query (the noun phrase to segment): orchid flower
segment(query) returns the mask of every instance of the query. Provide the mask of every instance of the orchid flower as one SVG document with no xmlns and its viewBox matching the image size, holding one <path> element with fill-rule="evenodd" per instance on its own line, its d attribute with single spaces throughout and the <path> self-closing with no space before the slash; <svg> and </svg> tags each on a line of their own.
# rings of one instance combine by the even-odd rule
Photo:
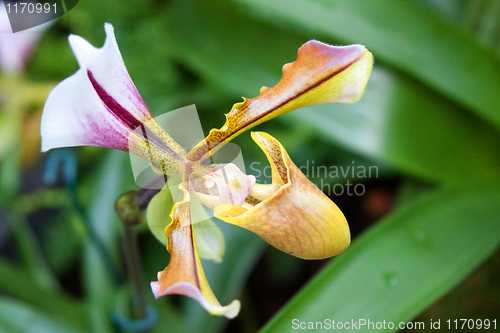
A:
<svg viewBox="0 0 500 333">
<path fill-rule="evenodd" d="M 283 78 L 272 88 L 263 87 L 257 97 L 235 104 L 226 117 L 226 123 L 222 128 L 212 130 L 207 137 L 189 151 L 185 151 L 157 124 L 140 96 L 125 67 L 110 24 L 105 24 L 107 37 L 104 46 L 97 50 L 81 37 L 70 35 L 69 41 L 81 68 L 75 74 L 58 85 L 49 96 L 45 106 L 41 125 L 42 151 L 60 147 L 90 145 L 113 148 L 128 151 L 149 160 L 154 170 L 160 174 L 177 176 L 181 178 L 178 187 L 182 194 L 182 199 L 174 203 L 170 213 L 170 222 L 165 228 L 165 242 L 171 256 L 169 265 L 158 274 L 158 281 L 152 282 L 151 287 L 156 297 L 168 294 L 181 294 L 194 298 L 210 313 L 232 318 L 238 314 L 241 304 L 236 300 L 224 307 L 220 304 L 210 288 L 202 268 L 196 230 L 192 222 L 190 206 L 195 197 L 203 204 L 213 209 L 216 217 L 254 232 L 275 247 L 292 255 L 306 259 L 326 258 L 343 252 L 350 244 L 350 233 L 345 217 L 336 205 L 302 174 L 294 164 L 281 144 L 267 133 L 255 132 L 251 136 L 264 152 L 272 168 L 272 185 L 257 184 L 254 177 L 246 175 L 234 165 L 206 165 L 211 156 L 226 143 L 249 128 L 282 114 L 304 106 L 329 102 L 353 103 L 361 97 L 370 74 L 373 60 L 370 52 L 360 45 L 337 47 L 310 40 L 299 49 L 297 61 L 283 66 Z M 150 205 L 162 203 L 154 197 Z"/>
</svg>

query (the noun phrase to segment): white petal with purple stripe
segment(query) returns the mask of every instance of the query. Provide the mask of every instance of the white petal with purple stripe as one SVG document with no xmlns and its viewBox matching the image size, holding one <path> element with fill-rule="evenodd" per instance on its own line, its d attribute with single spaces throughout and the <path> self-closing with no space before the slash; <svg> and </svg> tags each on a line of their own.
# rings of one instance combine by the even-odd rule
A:
<svg viewBox="0 0 500 333">
<path fill-rule="evenodd" d="M 89 145 L 107 147 L 127 151 L 129 136 L 132 130 L 152 117 L 130 77 L 127 71 L 116 42 L 112 25 L 106 22 L 105 27 L 107 37 L 104 46 L 99 49 L 94 47 L 81 37 L 73 35 L 69 36 L 69 41 L 80 66 L 79 70 L 72 76 L 60 83 L 50 94 L 45 105 L 41 123 L 42 151 L 60 147 Z"/>
</svg>

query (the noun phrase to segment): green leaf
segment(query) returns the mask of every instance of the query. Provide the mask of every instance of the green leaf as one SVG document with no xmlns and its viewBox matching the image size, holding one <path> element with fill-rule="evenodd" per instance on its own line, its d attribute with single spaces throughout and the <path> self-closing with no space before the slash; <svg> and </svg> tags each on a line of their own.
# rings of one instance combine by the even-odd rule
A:
<svg viewBox="0 0 500 333">
<path fill-rule="evenodd" d="M 28 224 L 25 217 L 22 212 L 15 211 L 7 221 L 15 237 L 24 265 L 27 267 L 37 284 L 48 291 L 55 291 L 59 289 L 59 286 L 52 271 L 49 268 L 41 250 L 40 245 L 33 231 Z"/>
<path fill-rule="evenodd" d="M 155 324 L 151 331 L 153 333 L 163 333 L 167 332 L 186 333 L 193 333 L 188 330 L 185 324 L 182 319 L 183 319 L 179 312 L 177 308 L 169 302 L 164 300 L 155 300 L 157 301 L 151 300 L 158 312 L 158 320 Z"/>
<path fill-rule="evenodd" d="M 86 241 L 84 249 L 84 268 L 83 273 L 85 292 L 89 299 L 91 322 L 95 331 L 111 331 L 111 314 L 114 309 L 114 304 L 118 279 L 114 258 L 116 258 L 119 247 L 119 230 L 116 223 L 117 217 L 114 207 L 114 203 L 121 193 L 122 189 L 124 170 L 123 165 L 129 162 L 125 153 L 118 151 L 109 151 L 94 184 L 92 199 L 89 208 L 88 219 L 94 234 L 95 239 Z"/>
<path fill-rule="evenodd" d="M 172 8 L 173 17 L 171 30 L 176 32 L 173 36 L 175 40 L 178 53 L 182 60 L 204 77 L 214 87 L 225 90 L 238 97 L 242 95 L 249 97 L 257 96 L 262 85 L 271 86 L 277 83 L 283 64 L 296 60 L 298 48 L 307 40 L 290 32 L 277 29 L 269 25 L 256 21 L 236 10 L 235 6 L 229 2 L 187 0 L 175 2 Z M 224 122 L 224 117 L 220 111 L 221 127 Z M 229 106 L 226 112 L 230 110 Z"/>
<path fill-rule="evenodd" d="M 382 321 L 398 323 L 410 320 L 454 286 L 489 255 L 500 244 L 500 226 L 498 222 L 500 194 L 497 186 L 470 185 L 461 188 L 453 187 L 442 189 L 418 199 L 398 210 L 354 241 L 350 249 L 333 261 L 302 289 L 260 332 L 290 332 L 293 319 L 314 322 L 332 318 L 337 322 L 350 322 L 362 318 L 376 322 Z"/>
<path fill-rule="evenodd" d="M 464 29 L 420 5 L 414 2 L 405 0 L 395 1 L 388 0 L 364 1 L 340 0 L 336 1 L 320 0 L 311 1 L 299 0 L 280 0 L 276 1 L 256 0 L 234 0 L 249 6 L 260 17 L 276 22 L 286 21 L 291 25 L 347 43 L 357 43 L 365 45 L 374 55 L 375 59 L 379 59 L 408 73 L 431 86 L 494 124 L 500 129 L 500 114 L 497 110 L 500 104 L 500 62 L 496 53 Z"/>
<path fill-rule="evenodd" d="M 171 218 L 169 216 L 174 203 L 169 189 L 165 188 L 153 197 L 148 206 L 146 215 L 147 223 L 149 228 L 153 234 L 160 242 L 166 246 L 168 244 L 168 240 L 166 236 L 164 231 L 166 226 L 171 222 Z"/>
<path fill-rule="evenodd" d="M 85 314 L 84 307 L 74 299 L 65 294 L 58 292 L 50 292 L 41 288 L 27 270 L 18 267 L 0 258 L 0 289 L 3 293 L 41 309 L 46 313 L 55 317 L 64 318 L 65 322 L 73 327 L 86 328 L 87 324 L 84 314 Z"/>
<path fill-rule="evenodd" d="M 14 333 L 27 333 L 31 332 L 35 333 L 63 333 L 82 332 L 82 331 L 71 328 L 59 322 L 52 317 L 37 309 L 21 302 L 4 297 L 0 297 L 0 331 Z"/>
<path fill-rule="evenodd" d="M 214 223 L 212 219 L 208 219 L 194 224 L 194 231 L 196 243 L 200 258 L 208 259 L 212 260 L 217 263 L 221 262 L 224 254 L 225 248 L 225 239 L 223 235 L 218 226 Z"/>
</svg>

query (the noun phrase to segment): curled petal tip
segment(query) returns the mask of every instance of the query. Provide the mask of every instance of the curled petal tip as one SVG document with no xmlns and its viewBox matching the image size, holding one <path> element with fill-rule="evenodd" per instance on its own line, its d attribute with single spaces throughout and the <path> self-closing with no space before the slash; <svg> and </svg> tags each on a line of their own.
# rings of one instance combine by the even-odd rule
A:
<svg viewBox="0 0 500 333">
<path fill-rule="evenodd" d="M 159 282 L 155 281 L 153 282 L 151 282 L 150 285 L 152 291 L 155 298 L 158 298 L 163 295 L 162 294 L 160 291 L 160 289 Z"/>
<path fill-rule="evenodd" d="M 241 305 L 239 300 L 233 300 L 228 306 L 222 306 L 218 303 L 210 302 L 202 293 L 199 288 L 188 282 L 179 282 L 161 291 L 159 282 L 151 282 L 151 288 L 155 298 L 170 294 L 177 294 L 187 296 L 192 298 L 199 302 L 201 306 L 207 310 L 210 314 L 217 315 L 222 315 L 230 319 L 236 317 L 240 311 Z"/>
<path fill-rule="evenodd" d="M 234 300 L 228 305 L 227 305 L 221 314 L 222 314 L 228 318 L 230 319 L 235 318 L 238 314 L 241 308 L 241 304 L 239 300 Z"/>
<path fill-rule="evenodd" d="M 114 29 L 111 23 L 107 22 L 105 22 L 104 25 L 105 30 L 107 34 L 115 32 L 114 31 Z"/>
<path fill-rule="evenodd" d="M 181 294 L 192 298 L 198 301 L 206 310 L 215 315 L 223 315 L 229 318 L 233 318 L 238 314 L 240 307 L 239 301 L 234 301 L 230 304 L 222 307 L 213 293 L 204 274 L 196 244 L 190 213 L 190 202 L 187 200 L 175 205 L 171 215 L 172 219 L 172 223 L 167 227 L 165 232 L 168 239 L 168 246 L 167 248 L 170 253 L 170 263 L 164 270 L 158 273 L 158 281 L 151 283 L 151 288 L 153 293 L 156 298 L 169 294 Z M 189 198 L 189 192 L 186 191 L 184 200 Z"/>
<path fill-rule="evenodd" d="M 89 59 L 89 54 L 93 46 L 87 41 L 83 38 L 77 35 L 72 34 L 68 37 L 68 41 L 80 67 L 86 67 Z"/>
<path fill-rule="evenodd" d="M 296 101 L 291 105 L 293 109 L 310 105 L 333 102 L 352 103 L 358 100 L 362 95 L 371 72 L 373 61 L 372 54 L 362 45 L 358 44 L 343 46 L 334 46 L 313 40 L 306 43 L 299 49 L 297 60 L 284 68 L 282 82 L 285 77 L 293 83 L 298 92 Z"/>
</svg>

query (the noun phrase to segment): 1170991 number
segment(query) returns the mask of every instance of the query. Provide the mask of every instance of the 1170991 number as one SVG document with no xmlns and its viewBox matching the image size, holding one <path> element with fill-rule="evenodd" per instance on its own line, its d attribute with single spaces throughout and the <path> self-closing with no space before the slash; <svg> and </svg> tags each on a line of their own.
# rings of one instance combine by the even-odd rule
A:
<svg viewBox="0 0 500 333">
<path fill-rule="evenodd" d="M 453 320 L 449 319 L 446 321 L 448 325 L 448 329 L 460 330 L 465 329 L 483 329 L 488 330 L 491 326 L 495 331 L 497 326 L 496 323 L 496 319 L 492 320 L 486 319 L 457 319 Z"/>
<path fill-rule="evenodd" d="M 16 3 L 12 4 L 8 3 L 6 5 L 6 9 L 8 14 L 15 13 L 13 14 L 34 13 L 51 13 L 53 8 L 53 13 L 57 13 L 57 4 L 55 3 L 52 4 L 48 3 L 36 3 L 36 4 L 29 2 L 22 2 L 20 3 Z"/>
</svg>

